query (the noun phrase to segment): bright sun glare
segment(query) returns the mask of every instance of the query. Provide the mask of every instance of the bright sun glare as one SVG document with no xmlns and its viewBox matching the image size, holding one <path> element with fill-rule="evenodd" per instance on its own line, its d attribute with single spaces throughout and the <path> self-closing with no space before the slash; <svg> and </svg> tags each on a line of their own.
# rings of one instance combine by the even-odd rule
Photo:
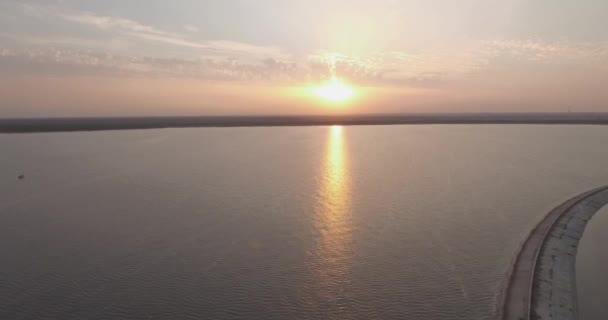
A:
<svg viewBox="0 0 608 320">
<path fill-rule="evenodd" d="M 342 82 L 338 78 L 334 76 L 326 83 L 314 89 L 314 94 L 319 97 L 331 102 L 337 102 L 335 103 L 343 102 L 351 98 L 354 94 L 354 90 Z"/>
</svg>

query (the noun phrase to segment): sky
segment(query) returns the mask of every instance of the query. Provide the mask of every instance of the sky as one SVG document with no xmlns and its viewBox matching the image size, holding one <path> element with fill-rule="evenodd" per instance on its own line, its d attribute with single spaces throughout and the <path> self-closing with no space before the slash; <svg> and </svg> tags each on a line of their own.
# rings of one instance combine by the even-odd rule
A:
<svg viewBox="0 0 608 320">
<path fill-rule="evenodd" d="M 26 0 L 22 1 L 0 0 L 0 117 L 183 115 L 219 115 L 476 112 L 608 112 L 608 1 L 604 0 L 310 0 L 104 0 Z M 353 96 L 345 101 L 329 101 L 313 93 L 334 78 L 352 90 Z"/>
</svg>

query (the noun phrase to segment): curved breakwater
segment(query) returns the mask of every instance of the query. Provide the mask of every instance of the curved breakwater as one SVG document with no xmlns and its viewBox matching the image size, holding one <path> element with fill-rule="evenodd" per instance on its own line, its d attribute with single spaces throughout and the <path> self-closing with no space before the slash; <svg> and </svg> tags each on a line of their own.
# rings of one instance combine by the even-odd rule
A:
<svg viewBox="0 0 608 320">
<path fill-rule="evenodd" d="M 522 246 L 511 271 L 503 297 L 502 311 L 499 317 L 506 320 L 545 319 L 576 319 L 576 285 L 574 268 L 578 244 L 587 223 L 598 210 L 608 203 L 608 186 L 603 186 L 578 195 L 568 200 L 551 211 L 532 231 Z"/>
</svg>

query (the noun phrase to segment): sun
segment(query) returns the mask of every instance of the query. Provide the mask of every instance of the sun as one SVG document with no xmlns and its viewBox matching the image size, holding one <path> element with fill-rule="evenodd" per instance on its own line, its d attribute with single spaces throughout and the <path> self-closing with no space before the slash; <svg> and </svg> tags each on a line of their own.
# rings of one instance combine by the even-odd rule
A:
<svg viewBox="0 0 608 320">
<path fill-rule="evenodd" d="M 345 84 L 338 78 L 334 76 L 328 81 L 322 85 L 315 88 L 313 92 L 316 96 L 328 101 L 336 103 L 344 102 L 348 100 L 353 97 L 354 91 L 352 88 Z"/>
</svg>

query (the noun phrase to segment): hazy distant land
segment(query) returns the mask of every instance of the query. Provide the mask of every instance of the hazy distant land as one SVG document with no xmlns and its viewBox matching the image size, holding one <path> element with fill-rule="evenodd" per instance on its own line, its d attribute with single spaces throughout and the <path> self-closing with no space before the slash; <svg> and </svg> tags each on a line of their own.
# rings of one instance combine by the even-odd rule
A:
<svg viewBox="0 0 608 320">
<path fill-rule="evenodd" d="M 305 126 L 328 125 L 385 125 L 408 124 L 584 124 L 603 125 L 608 124 L 608 113 L 464 113 L 462 114 L 387 114 L 353 115 L 297 116 L 181 116 L 149 117 L 104 117 L 60 118 L 22 118 L 0 119 L 0 133 L 7 133 L 81 131 L 165 128 L 206 127 L 244 127 L 267 126 Z"/>
</svg>

